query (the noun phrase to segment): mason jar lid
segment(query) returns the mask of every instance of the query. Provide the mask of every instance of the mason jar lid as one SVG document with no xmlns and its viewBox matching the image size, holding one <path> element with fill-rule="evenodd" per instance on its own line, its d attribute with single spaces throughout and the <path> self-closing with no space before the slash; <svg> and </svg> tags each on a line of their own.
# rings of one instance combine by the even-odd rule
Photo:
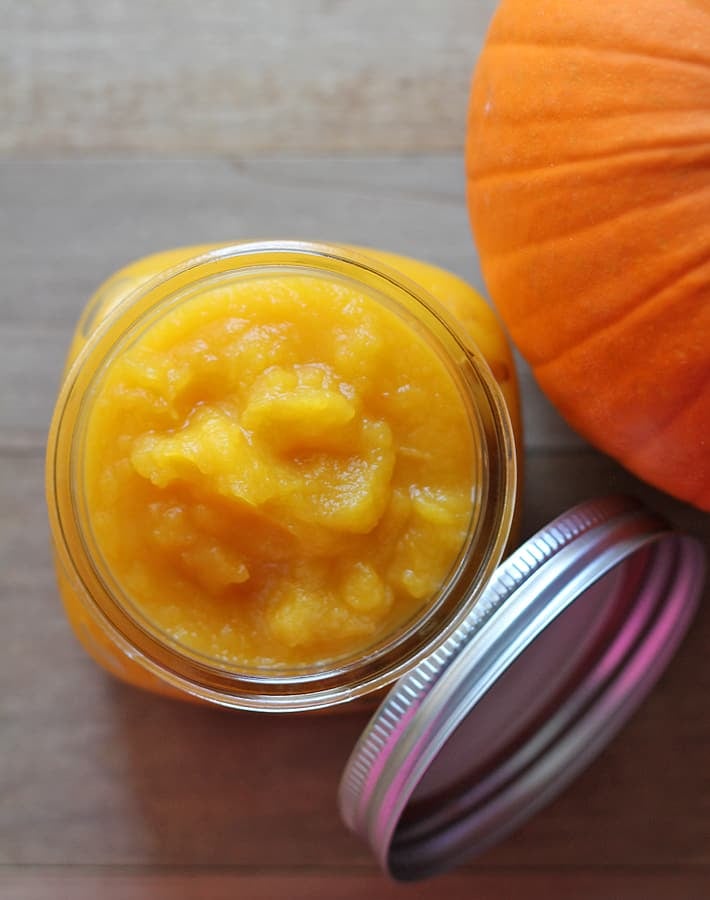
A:
<svg viewBox="0 0 710 900">
<path fill-rule="evenodd" d="M 415 880 L 445 870 L 493 845 L 555 796 L 605 746 L 649 692 L 669 662 L 691 623 L 702 586 L 705 556 L 698 540 L 675 532 L 633 500 L 611 496 L 577 506 L 542 529 L 499 567 L 477 604 L 460 628 L 433 654 L 397 682 L 371 720 L 347 763 L 338 795 L 345 824 L 369 842 L 383 869 L 398 880 Z"/>
</svg>

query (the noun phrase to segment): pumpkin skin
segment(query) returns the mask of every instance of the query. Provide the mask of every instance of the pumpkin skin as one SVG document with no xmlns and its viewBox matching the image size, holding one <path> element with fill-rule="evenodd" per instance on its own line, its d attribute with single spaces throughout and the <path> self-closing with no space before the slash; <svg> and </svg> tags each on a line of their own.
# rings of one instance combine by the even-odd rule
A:
<svg viewBox="0 0 710 900">
<path fill-rule="evenodd" d="M 710 2 L 706 0 L 636 0 L 632 3 L 601 4 L 596 0 L 503 0 L 496 12 L 474 74 L 469 110 L 466 150 L 468 206 L 486 285 L 518 348 L 530 364 L 541 387 L 572 427 L 645 481 L 710 511 Z"/>
</svg>

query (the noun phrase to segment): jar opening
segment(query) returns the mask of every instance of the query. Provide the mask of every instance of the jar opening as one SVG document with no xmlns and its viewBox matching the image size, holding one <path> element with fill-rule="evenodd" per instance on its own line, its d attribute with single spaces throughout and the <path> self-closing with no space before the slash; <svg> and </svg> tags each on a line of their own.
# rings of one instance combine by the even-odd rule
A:
<svg viewBox="0 0 710 900">
<path fill-rule="evenodd" d="M 386 273 L 334 248 L 299 244 L 240 245 L 209 253 L 161 275 L 126 299 L 100 324 L 69 375 L 55 429 L 55 483 L 65 489 L 56 506 L 64 537 L 63 548 L 101 625 L 130 646 L 131 654 L 169 683 L 178 683 L 182 689 L 236 706 L 271 705 L 275 708 L 326 705 L 381 687 L 426 655 L 457 623 L 501 556 L 512 517 L 515 473 L 511 431 L 502 400 L 483 360 L 470 350 L 437 304 L 395 273 Z M 476 487 L 464 540 L 438 590 L 395 629 L 353 651 L 327 656 L 310 663 L 261 666 L 239 664 L 191 648 L 144 616 L 114 574 L 93 534 L 85 490 L 87 422 L 101 384 L 114 361 L 123 355 L 171 311 L 185 309 L 195 298 L 237 282 L 284 276 L 318 278 L 343 286 L 350 285 L 393 312 L 436 351 L 457 389 L 468 420 L 474 448 L 472 482 Z M 56 453 L 60 445 L 69 453 Z"/>
</svg>

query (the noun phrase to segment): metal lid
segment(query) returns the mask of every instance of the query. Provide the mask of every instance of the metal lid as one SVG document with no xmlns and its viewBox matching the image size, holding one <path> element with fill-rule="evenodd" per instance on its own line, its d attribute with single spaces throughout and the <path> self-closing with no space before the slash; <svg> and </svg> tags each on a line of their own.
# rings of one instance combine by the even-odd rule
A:
<svg viewBox="0 0 710 900">
<path fill-rule="evenodd" d="M 338 795 L 345 824 L 368 841 L 384 869 L 396 879 L 411 880 L 435 874 L 490 847 L 554 797 L 604 747 L 648 693 L 669 662 L 690 624 L 702 586 L 705 556 L 698 540 L 674 532 L 636 502 L 617 496 L 579 505 L 534 535 L 499 568 L 465 623 L 431 656 L 397 682 L 368 725 L 346 766 Z"/>
</svg>

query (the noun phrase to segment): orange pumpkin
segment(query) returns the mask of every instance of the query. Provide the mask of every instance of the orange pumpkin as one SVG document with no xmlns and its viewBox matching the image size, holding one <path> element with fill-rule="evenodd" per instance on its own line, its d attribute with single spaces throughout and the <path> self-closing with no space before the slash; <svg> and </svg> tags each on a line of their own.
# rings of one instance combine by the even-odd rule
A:
<svg viewBox="0 0 710 900">
<path fill-rule="evenodd" d="M 466 146 L 469 210 L 486 284 L 519 349 L 528 360 L 541 387 L 573 427 L 644 480 L 703 508 L 710 509 L 710 2 L 706 0 L 635 0 L 631 3 L 601 3 L 596 0 L 503 0 L 494 18 L 473 78 Z"/>
</svg>

